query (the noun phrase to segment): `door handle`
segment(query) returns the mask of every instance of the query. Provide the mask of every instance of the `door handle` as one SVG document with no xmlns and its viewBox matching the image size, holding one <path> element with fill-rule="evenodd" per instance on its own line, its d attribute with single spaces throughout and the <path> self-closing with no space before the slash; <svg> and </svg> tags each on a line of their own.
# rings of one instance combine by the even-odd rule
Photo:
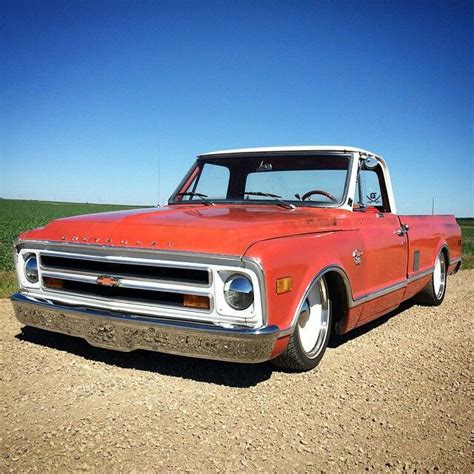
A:
<svg viewBox="0 0 474 474">
<path fill-rule="evenodd" d="M 402 224 L 402 226 L 394 232 L 396 234 L 400 236 L 404 236 L 405 235 L 408 233 L 409 228 L 408 224 Z"/>
</svg>

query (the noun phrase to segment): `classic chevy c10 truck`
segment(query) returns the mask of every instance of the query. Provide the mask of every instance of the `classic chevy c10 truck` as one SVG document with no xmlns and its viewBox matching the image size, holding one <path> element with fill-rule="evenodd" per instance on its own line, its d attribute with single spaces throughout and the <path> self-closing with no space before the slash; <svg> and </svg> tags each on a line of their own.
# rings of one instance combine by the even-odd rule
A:
<svg viewBox="0 0 474 474">
<path fill-rule="evenodd" d="M 287 369 L 302 371 L 315 368 L 323 356 L 332 333 L 343 334 L 389 312 L 411 297 L 426 305 L 440 305 L 445 297 L 447 276 L 459 269 L 461 258 L 461 233 L 454 216 L 397 216 L 388 168 L 382 157 L 363 149 L 340 146 L 310 146 L 232 150 L 201 154 L 164 207 L 63 218 L 22 234 L 15 246 L 16 269 L 21 291 L 11 296 L 17 319 L 23 324 L 83 338 L 95 346 L 125 351 L 141 349 L 205 358 L 250 363 L 271 360 Z"/>
</svg>

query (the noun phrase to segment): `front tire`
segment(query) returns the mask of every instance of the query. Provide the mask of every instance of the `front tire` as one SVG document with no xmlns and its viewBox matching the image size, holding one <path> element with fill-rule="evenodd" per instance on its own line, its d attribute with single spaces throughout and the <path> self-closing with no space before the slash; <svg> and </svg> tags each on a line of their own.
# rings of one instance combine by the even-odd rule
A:
<svg viewBox="0 0 474 474">
<path fill-rule="evenodd" d="M 434 270 L 430 281 L 424 289 L 414 297 L 414 301 L 419 304 L 429 306 L 439 306 L 443 301 L 445 296 L 447 283 L 447 263 L 445 255 L 442 250 L 438 255 L 435 264 Z"/>
<path fill-rule="evenodd" d="M 325 278 L 321 277 L 313 284 L 303 299 L 299 309 L 299 313 L 294 332 L 291 336 L 285 351 L 278 357 L 272 361 L 274 364 L 293 371 L 307 371 L 316 367 L 321 360 L 327 347 L 330 336 L 332 317 L 331 304 L 327 284 Z"/>
</svg>

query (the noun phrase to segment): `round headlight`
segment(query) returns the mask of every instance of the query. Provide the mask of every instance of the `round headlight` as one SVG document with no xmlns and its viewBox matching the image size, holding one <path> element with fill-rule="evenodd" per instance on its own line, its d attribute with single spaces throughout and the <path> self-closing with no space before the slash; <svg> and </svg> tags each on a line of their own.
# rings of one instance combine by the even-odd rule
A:
<svg viewBox="0 0 474 474">
<path fill-rule="evenodd" d="M 30 255 L 26 260 L 24 266 L 24 270 L 26 279 L 31 283 L 37 283 L 39 279 L 37 259 L 35 255 Z"/>
<path fill-rule="evenodd" d="M 247 277 L 240 275 L 233 275 L 228 278 L 224 286 L 224 294 L 226 302 L 234 309 L 239 310 L 243 310 L 248 308 L 253 303 L 254 299 L 253 286 L 251 282 Z"/>
</svg>

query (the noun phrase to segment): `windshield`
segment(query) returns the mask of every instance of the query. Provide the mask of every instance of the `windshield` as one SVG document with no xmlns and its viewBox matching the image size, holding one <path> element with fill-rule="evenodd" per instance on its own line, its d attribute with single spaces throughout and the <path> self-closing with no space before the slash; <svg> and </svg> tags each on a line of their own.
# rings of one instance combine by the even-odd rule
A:
<svg viewBox="0 0 474 474">
<path fill-rule="evenodd" d="M 334 207 L 342 204 L 345 196 L 351 159 L 350 155 L 335 154 L 329 155 L 278 155 L 226 157 L 199 159 L 170 199 L 170 204 L 177 203 L 199 202 L 207 204 L 220 203 L 238 203 L 249 202 L 263 204 L 270 202 L 291 207 L 302 206 Z"/>
</svg>

